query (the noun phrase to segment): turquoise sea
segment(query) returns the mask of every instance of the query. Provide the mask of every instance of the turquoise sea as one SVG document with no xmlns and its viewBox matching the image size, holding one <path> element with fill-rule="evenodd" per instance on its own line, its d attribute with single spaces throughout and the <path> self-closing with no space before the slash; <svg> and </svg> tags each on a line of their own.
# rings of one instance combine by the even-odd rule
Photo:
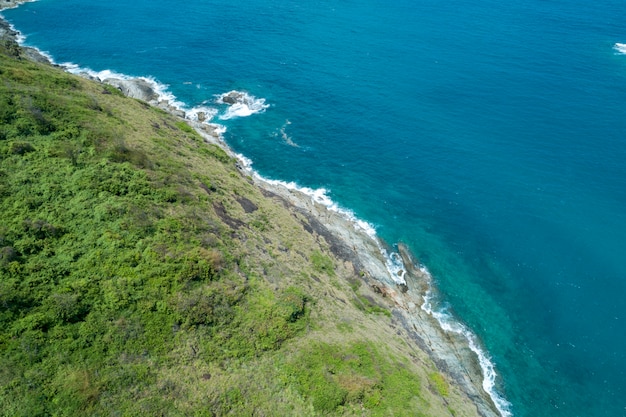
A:
<svg viewBox="0 0 626 417">
<path fill-rule="evenodd" d="M 329 198 L 376 227 L 378 235 L 390 244 L 405 242 L 433 274 L 441 294 L 437 309 L 453 315 L 474 331 L 497 369 L 496 391 L 510 402 L 513 416 L 626 416 L 626 44 L 626 6 L 622 0 L 531 0 L 521 1 L 349 0 L 248 0 L 133 1 L 41 0 L 2 13 L 25 37 L 25 43 L 49 53 L 57 63 L 69 62 L 97 72 L 105 70 L 136 76 L 152 76 L 188 108 L 204 105 L 218 110 L 214 121 L 227 127 L 224 137 L 231 147 L 254 162 L 253 168 L 266 177 L 294 182 L 306 187 L 327 189 Z M 238 112 L 216 103 L 216 96 L 231 90 L 247 92 L 252 100 Z"/>
</svg>

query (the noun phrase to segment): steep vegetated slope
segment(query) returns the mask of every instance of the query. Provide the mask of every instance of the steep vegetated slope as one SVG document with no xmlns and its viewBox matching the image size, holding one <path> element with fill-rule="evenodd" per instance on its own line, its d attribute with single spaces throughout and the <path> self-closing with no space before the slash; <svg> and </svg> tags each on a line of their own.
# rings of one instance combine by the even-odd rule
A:
<svg viewBox="0 0 626 417">
<path fill-rule="evenodd" d="M 153 416 L 280 415 L 439 416 L 476 415 L 476 408 L 421 351 L 394 331 L 389 306 L 363 282 L 352 264 L 333 253 L 319 226 L 277 197 L 254 186 L 224 150 L 206 142 L 182 120 L 139 101 L 121 96 L 116 89 L 64 73 L 59 69 L 22 59 L 19 47 L 7 40 L 0 47 L 0 416 L 149 415 Z"/>
</svg>

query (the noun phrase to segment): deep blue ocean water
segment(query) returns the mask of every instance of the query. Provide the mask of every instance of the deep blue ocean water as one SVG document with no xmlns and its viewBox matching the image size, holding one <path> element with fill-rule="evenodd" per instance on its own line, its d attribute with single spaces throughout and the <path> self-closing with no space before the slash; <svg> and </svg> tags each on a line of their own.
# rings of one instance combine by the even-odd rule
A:
<svg viewBox="0 0 626 417">
<path fill-rule="evenodd" d="M 223 0 L 96 2 L 85 0 L 42 0 L 2 14 L 27 36 L 26 42 L 50 53 L 57 62 L 70 62 L 97 71 L 111 69 L 124 74 L 154 77 L 189 107 L 213 103 L 216 95 L 235 89 L 266 100 L 267 111 L 249 117 L 215 121 L 228 126 L 224 137 L 233 149 L 253 160 L 255 169 L 267 177 L 328 189 L 333 200 L 375 226 L 379 235 L 389 243 L 406 242 L 434 276 L 442 295 L 440 308 L 449 309 L 480 337 L 499 373 L 498 389 L 510 402 L 514 416 L 626 416 L 626 55 L 614 48 L 616 43 L 626 43 L 626 4 L 621 0 L 528 0 L 523 2 L 484 0 L 445 2 L 430 0 L 409 1 L 253 0 L 242 3 Z"/>
</svg>

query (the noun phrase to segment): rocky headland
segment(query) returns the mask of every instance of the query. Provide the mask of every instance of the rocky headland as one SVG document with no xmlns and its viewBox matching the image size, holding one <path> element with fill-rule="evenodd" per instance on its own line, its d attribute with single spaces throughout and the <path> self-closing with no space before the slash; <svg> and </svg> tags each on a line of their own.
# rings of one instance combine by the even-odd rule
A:
<svg viewBox="0 0 626 417">
<path fill-rule="evenodd" d="M 384 252 L 390 250 L 385 243 L 372 236 L 344 211 L 331 208 L 296 187 L 291 187 L 279 182 L 267 180 L 242 164 L 238 164 L 241 174 L 251 179 L 262 191 L 266 197 L 285 207 L 295 215 L 306 219 L 307 231 L 328 244 L 335 257 L 367 285 L 367 292 L 372 299 L 392 312 L 391 326 L 394 332 L 414 346 L 416 360 L 421 361 L 431 360 L 459 386 L 476 407 L 478 415 L 485 417 L 499 416 L 499 412 L 493 400 L 483 386 L 484 379 L 478 357 L 468 344 L 468 340 L 461 334 L 445 330 L 427 308 L 423 308 L 429 294 L 434 290 L 430 275 L 409 252 L 408 248 L 400 245 L 397 252 L 405 266 L 401 276 L 393 276 L 387 265 Z M 80 73 L 83 77 L 118 88 L 124 95 L 143 101 L 160 108 L 185 121 L 193 127 L 209 142 L 220 145 L 231 157 L 237 157 L 223 142 L 214 126 L 206 123 L 206 116 L 200 115 L 193 120 L 182 110 L 160 96 L 153 83 L 144 78 L 110 78 L 100 79 L 86 73 Z M 16 42 L 18 34 L 9 24 L 0 19 L 0 39 L 6 43 Z M 24 59 L 51 64 L 49 60 L 32 48 L 22 48 L 14 51 Z M 0 9 L 14 7 L 24 2 L 15 0 L 1 0 Z M 235 103 L 238 97 L 229 95 L 223 98 L 224 103 Z"/>
</svg>

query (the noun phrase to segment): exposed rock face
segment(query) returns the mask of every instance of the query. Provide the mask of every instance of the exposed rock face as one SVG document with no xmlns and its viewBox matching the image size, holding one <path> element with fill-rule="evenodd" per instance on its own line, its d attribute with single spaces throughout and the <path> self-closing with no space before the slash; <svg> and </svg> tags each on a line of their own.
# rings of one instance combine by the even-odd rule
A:
<svg viewBox="0 0 626 417">
<path fill-rule="evenodd" d="M 46 56 L 41 53 L 37 49 L 28 47 L 23 47 L 22 50 L 25 57 L 30 60 L 36 62 L 50 65 L 52 64 L 50 60 Z"/>
<path fill-rule="evenodd" d="M 109 78 L 102 80 L 102 82 L 117 88 L 126 96 L 144 101 L 181 118 L 185 118 L 185 111 L 175 106 L 167 100 L 160 99 L 159 95 L 155 90 L 153 84 L 142 78 L 120 79 L 122 78 Z"/>
<path fill-rule="evenodd" d="M 47 64 L 51 64 L 50 60 L 36 49 L 29 47 L 20 47 L 17 42 L 18 32 L 13 29 L 10 24 L 2 19 L 0 19 L 0 41 L 3 42 L 3 47 L 5 50 L 10 49 L 9 55 L 19 56 L 35 62 Z M 4 3 L 4 0 L 0 0 L 0 9 L 7 8 L 6 5 L 12 3 L 10 2 Z M 18 2 L 14 2 L 13 7 L 17 5 Z"/>
<path fill-rule="evenodd" d="M 158 99 L 158 95 L 147 81 L 139 78 L 129 79 L 109 78 L 104 80 L 102 82 L 118 88 L 125 96 L 138 99 L 148 102 Z"/>
<path fill-rule="evenodd" d="M 186 114 L 183 110 L 173 105 L 167 100 L 162 99 L 157 102 L 154 100 L 145 100 L 150 104 L 155 106 L 169 113 L 181 118 L 185 118 Z"/>
<path fill-rule="evenodd" d="M 220 136 L 220 134 L 216 125 L 201 123 L 203 124 L 197 124 L 194 126 L 200 129 L 204 132 L 210 136 L 205 138 L 210 141 L 215 144 L 214 139 L 218 139 Z M 209 139 L 213 138 L 213 140 Z"/>
<path fill-rule="evenodd" d="M 256 177 L 252 172 L 247 172 L 266 192 L 279 196 L 293 206 L 294 212 L 307 219 L 306 229 L 327 241 L 332 251 L 340 258 L 354 266 L 354 271 L 392 308 L 394 324 L 400 332 L 405 333 L 444 370 L 451 375 L 475 403 L 480 415 L 487 417 L 498 416 L 491 401 L 481 386 L 481 371 L 475 356 L 467 346 L 467 342 L 458 335 L 444 332 L 434 318 L 420 307 L 424 301 L 424 295 L 430 286 L 428 274 L 419 268 L 419 264 L 401 244 L 399 250 L 406 268 L 406 284 L 397 283 L 386 268 L 385 260 L 380 253 L 380 245 L 362 230 L 356 227 L 342 215 L 314 201 L 311 197 Z M 166 100 L 159 101 L 159 96 L 150 82 L 140 78 L 130 79 L 109 78 L 102 81 L 119 89 L 127 96 L 144 101 L 184 118 L 186 114 Z M 235 230 L 245 224 L 229 215 L 222 204 L 214 206 L 217 215 Z M 206 139 L 214 141 L 220 137 L 217 126 L 191 122 L 192 126 L 201 129 Z M 235 104 L 244 101 L 245 93 L 233 91 L 221 97 L 225 104 Z M 259 208 L 247 198 L 241 197 L 237 200 L 246 213 L 253 213 Z M 0 19 L 0 40 L 4 36 L 15 39 L 16 33 Z M 0 250 L 0 261 L 14 257 L 13 247 Z M 198 113 L 199 123 L 206 119 L 206 113 Z M 15 1 L 0 0 L 0 8 L 7 3 L 20 3 Z M 203 184 L 207 193 L 214 192 L 211 188 Z M 80 74 L 93 79 L 89 74 Z M 29 56 L 27 51 L 23 56 Z"/>
<path fill-rule="evenodd" d="M 381 252 L 379 243 L 340 214 L 314 201 L 311 197 L 294 190 L 266 181 L 250 172 L 256 184 L 268 191 L 283 198 L 307 217 L 310 226 L 320 222 L 323 228 L 312 228 L 328 241 L 334 253 L 339 257 L 350 261 L 355 265 L 355 269 L 362 272 L 361 278 L 388 303 L 392 310 L 394 323 L 398 325 L 398 330 L 403 332 L 434 360 L 440 369 L 448 373 L 474 402 L 480 415 L 484 417 L 497 417 L 499 414 L 492 400 L 482 386 L 482 373 L 476 354 L 471 350 L 463 336 L 457 333 L 444 331 L 433 316 L 420 307 L 428 290 L 432 288 L 431 277 L 412 256 L 404 245 L 399 245 L 399 251 L 406 269 L 404 277 L 406 283 L 397 283 L 388 270 Z"/>
<path fill-rule="evenodd" d="M 244 101 L 244 97 L 245 97 L 243 93 L 236 91 L 232 91 L 228 93 L 224 95 L 223 95 L 221 99 L 223 103 L 230 104 L 240 103 Z"/>
<path fill-rule="evenodd" d="M 4 9 L 17 7 L 19 4 L 27 2 L 33 0 L 0 0 L 0 10 Z"/>
<path fill-rule="evenodd" d="M 109 78 L 102 80 L 97 77 L 86 72 L 77 73 L 79 76 L 110 85 L 118 89 L 126 96 L 144 101 L 150 104 L 158 107 L 180 118 L 185 118 L 187 113 L 168 101 L 160 98 L 152 83 L 145 79 L 141 78 Z M 8 22 L 0 18 L 0 42 L 5 42 L 4 49 L 13 48 L 13 54 L 35 62 L 53 65 L 49 58 L 35 48 L 25 47 L 20 47 L 17 43 L 17 39 L 19 32 L 15 31 Z M 15 7 L 20 4 L 27 1 L 11 0 L 0 0 L 0 10 L 7 8 Z M 227 100 L 241 100 L 242 93 L 232 92 Z M 214 127 L 204 129 L 208 134 L 215 137 L 219 136 Z M 202 118 L 201 122 L 207 119 L 206 113 L 202 113 Z"/>
<path fill-rule="evenodd" d="M 1 19 L 0 20 L 0 39 L 5 40 L 3 39 L 11 38 L 9 39 L 14 39 L 17 34 L 17 32 L 11 29 L 10 25 L 5 21 Z M 2 8 L 0 5 L 0 9 Z"/>
</svg>

